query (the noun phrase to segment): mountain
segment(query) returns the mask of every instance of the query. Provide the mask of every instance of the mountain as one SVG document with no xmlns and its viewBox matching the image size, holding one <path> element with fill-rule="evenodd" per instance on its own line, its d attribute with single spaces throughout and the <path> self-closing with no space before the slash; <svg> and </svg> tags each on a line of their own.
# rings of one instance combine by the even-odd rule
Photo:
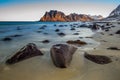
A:
<svg viewBox="0 0 120 80">
<path fill-rule="evenodd" d="M 55 10 L 50 10 L 50 11 L 45 13 L 45 15 L 39 20 L 42 21 L 58 21 L 63 22 L 67 21 L 65 22 L 78 21 L 91 21 L 95 19 L 91 17 L 91 16 L 83 14 L 78 14 L 74 13 L 67 15 L 66 16 L 63 12 Z"/>
<path fill-rule="evenodd" d="M 110 13 L 108 17 L 103 20 L 112 21 L 120 21 L 120 5 Z"/>
</svg>

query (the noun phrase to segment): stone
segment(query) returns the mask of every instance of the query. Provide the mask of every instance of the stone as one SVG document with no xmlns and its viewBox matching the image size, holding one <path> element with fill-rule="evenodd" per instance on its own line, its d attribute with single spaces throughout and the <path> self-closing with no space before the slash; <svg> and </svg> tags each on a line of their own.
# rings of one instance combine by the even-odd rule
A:
<svg viewBox="0 0 120 80">
<path fill-rule="evenodd" d="M 79 33 L 75 33 L 72 35 L 79 35 Z"/>
<path fill-rule="evenodd" d="M 69 44 L 82 45 L 86 45 L 87 43 L 83 41 L 77 40 L 72 41 L 74 40 L 72 40 L 68 40 L 70 41 L 65 42 Z"/>
<path fill-rule="evenodd" d="M 89 54 L 85 52 L 84 57 L 89 60 L 95 63 L 100 64 L 107 64 L 112 62 L 112 61 L 109 57 L 101 55 L 95 55 Z"/>
<path fill-rule="evenodd" d="M 57 29 L 56 28 L 55 32 L 59 32 L 61 30 Z"/>
<path fill-rule="evenodd" d="M 14 55 L 9 59 L 5 62 L 8 64 L 13 64 L 24 60 L 32 57 L 37 56 L 43 55 L 43 54 L 37 47 L 34 43 L 30 43 L 28 44 L 22 48 Z"/>
<path fill-rule="evenodd" d="M 11 41 L 13 39 L 9 37 L 6 37 L 1 40 L 3 41 Z"/>
<path fill-rule="evenodd" d="M 119 29 L 116 33 L 116 34 L 120 34 L 120 30 Z"/>
<path fill-rule="evenodd" d="M 120 50 L 119 48 L 115 47 L 110 47 L 106 49 L 113 50 Z"/>
<path fill-rule="evenodd" d="M 42 43 L 49 43 L 51 41 L 47 40 L 43 40 Z"/>
<path fill-rule="evenodd" d="M 61 33 L 63 32 L 57 34 L 62 37 L 65 36 L 65 33 Z"/>
<path fill-rule="evenodd" d="M 57 45 L 53 45 L 50 51 L 52 60 L 55 66 L 61 68 L 66 68 L 70 65 L 73 55 L 77 49 L 76 47 L 65 44 L 55 44 Z"/>
</svg>

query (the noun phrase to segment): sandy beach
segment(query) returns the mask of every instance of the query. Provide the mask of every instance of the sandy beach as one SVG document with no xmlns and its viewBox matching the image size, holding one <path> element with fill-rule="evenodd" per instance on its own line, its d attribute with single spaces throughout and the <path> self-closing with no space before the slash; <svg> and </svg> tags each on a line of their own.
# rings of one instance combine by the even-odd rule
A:
<svg viewBox="0 0 120 80">
<path fill-rule="evenodd" d="M 92 39 L 93 39 L 98 42 L 100 42 L 100 44 L 99 46 L 88 49 L 78 48 L 74 55 L 71 63 L 69 67 L 67 68 L 62 69 L 55 67 L 51 59 L 49 49 L 47 50 L 43 50 L 45 49 L 41 50 L 44 51 L 44 56 L 39 56 L 28 59 L 12 65 L 7 65 L 3 63 L 1 63 L 0 70 L 0 79 L 3 80 L 41 80 L 79 80 L 115 80 L 119 80 L 120 78 L 119 73 L 120 75 L 120 64 L 120 50 L 109 50 L 106 48 L 112 47 L 116 47 L 120 49 L 120 36 L 119 34 L 115 34 L 116 31 L 120 29 L 120 24 L 114 23 L 112 23 L 112 26 L 114 26 L 116 26 L 110 29 L 110 31 L 105 32 L 107 31 L 98 32 L 95 34 L 94 34 Z M 111 63 L 105 64 L 104 65 L 95 63 L 89 60 L 84 57 L 84 52 L 86 52 L 90 54 L 101 55 L 103 55 L 109 57 L 112 61 Z M 113 34 L 112 36 L 109 34 Z M 109 26 L 106 27 L 110 27 L 111 25 Z M 104 25 L 106 24 L 105 22 Z"/>
</svg>

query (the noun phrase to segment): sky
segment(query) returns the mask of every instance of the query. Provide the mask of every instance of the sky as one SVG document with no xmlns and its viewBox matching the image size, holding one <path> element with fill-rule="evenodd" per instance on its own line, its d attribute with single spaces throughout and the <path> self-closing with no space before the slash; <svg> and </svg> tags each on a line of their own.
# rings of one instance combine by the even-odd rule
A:
<svg viewBox="0 0 120 80">
<path fill-rule="evenodd" d="M 0 21 L 36 21 L 40 20 L 40 19 L 44 14 L 46 11 L 55 10 L 61 11 L 63 12 L 67 15 L 71 13 L 85 14 L 92 15 L 103 15 L 101 16 L 107 17 L 113 9 L 114 9 L 120 4 L 120 0 L 0 0 Z"/>
</svg>

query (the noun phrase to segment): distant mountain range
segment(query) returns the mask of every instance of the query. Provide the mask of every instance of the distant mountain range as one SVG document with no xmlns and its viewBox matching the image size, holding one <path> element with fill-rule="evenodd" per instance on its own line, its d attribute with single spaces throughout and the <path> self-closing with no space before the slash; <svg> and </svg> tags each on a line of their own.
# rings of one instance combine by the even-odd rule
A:
<svg viewBox="0 0 120 80">
<path fill-rule="evenodd" d="M 56 21 L 65 22 L 80 21 L 90 21 L 103 19 L 104 18 L 100 15 L 98 16 L 94 15 L 96 16 L 92 16 L 84 14 L 80 14 L 72 13 L 68 15 L 65 15 L 63 12 L 55 10 L 50 10 L 50 11 L 45 13 L 44 16 L 39 20 L 42 21 L 54 21 L 52 22 Z"/>
<path fill-rule="evenodd" d="M 109 21 L 120 21 L 120 4 L 118 7 L 111 12 L 107 18 L 106 18 L 102 20 Z"/>
</svg>

